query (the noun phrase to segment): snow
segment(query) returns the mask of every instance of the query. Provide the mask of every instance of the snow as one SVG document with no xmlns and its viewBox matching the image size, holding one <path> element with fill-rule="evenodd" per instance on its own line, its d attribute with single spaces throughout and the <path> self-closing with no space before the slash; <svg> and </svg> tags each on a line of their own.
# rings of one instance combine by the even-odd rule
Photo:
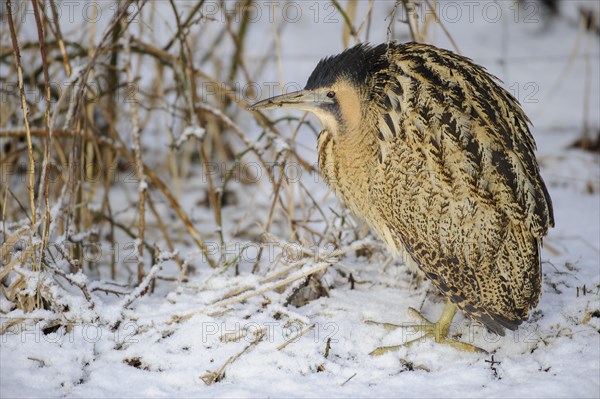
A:
<svg viewBox="0 0 600 399">
<path fill-rule="evenodd" d="M 368 355 L 376 346 L 395 345 L 418 336 L 411 330 L 388 331 L 365 320 L 410 325 L 406 309 L 413 306 L 433 320 L 440 315 L 445 303 L 428 282 L 418 282 L 400 261 L 385 267 L 385 251 L 366 257 L 349 252 L 328 268 L 322 278 L 328 286 L 328 294 L 299 307 L 284 304 L 290 288 L 270 289 L 239 302 L 236 295 L 247 295 L 281 280 L 264 281 L 281 250 L 267 251 L 262 274 L 250 273 L 255 255 L 246 253 L 237 276 L 232 268 L 211 270 L 193 245 L 178 247 L 176 251 L 195 270 L 185 283 L 158 279 L 153 293 L 140 296 L 146 285 L 113 286 L 127 294 L 119 298 L 94 290 L 94 310 L 65 280 L 60 280 L 71 296 L 55 290 L 69 309 L 60 316 L 61 327 L 51 333 L 43 329 L 57 314 L 48 311 L 10 312 L 3 296 L 0 306 L 2 326 L 20 317 L 28 320 L 0 334 L 0 398 L 25 397 L 529 397 L 600 398 L 600 160 L 597 154 L 566 148 L 580 136 L 583 124 L 583 88 L 590 86 L 589 124 L 596 133 L 600 126 L 600 61 L 598 36 L 582 35 L 577 56 L 570 58 L 579 29 L 564 17 L 548 23 L 527 23 L 522 10 L 516 19 L 512 2 L 476 3 L 472 21 L 464 4 L 457 2 L 465 14 L 458 21 L 445 24 L 463 54 L 488 68 L 514 90 L 533 122 L 541 169 L 554 203 L 556 226 L 545 239 L 543 253 L 543 296 L 530 321 L 501 338 L 457 314 L 451 332 L 493 354 L 466 353 L 428 341 L 377 357 Z M 342 18 L 324 2 L 296 3 L 305 16 L 282 29 L 281 70 L 272 59 L 255 80 L 267 82 L 293 82 L 301 87 L 320 57 L 341 51 L 341 22 L 329 23 L 329 16 Z M 224 209 L 224 232 L 232 232 L 238 216 L 250 214 L 248 226 L 264 225 L 272 193 L 262 193 L 263 187 L 240 202 L 248 209 Z M 273 23 L 267 17 L 268 6 L 258 1 L 263 17 L 250 32 L 251 55 L 260 58 L 273 44 L 272 34 L 284 15 L 276 12 Z M 309 162 L 316 162 L 314 134 L 304 125 L 294 142 L 287 142 L 296 125 L 279 125 L 286 138 L 273 138 L 277 152 L 296 147 Z M 198 192 L 206 188 L 198 177 L 183 190 L 181 202 L 198 227 L 211 218 L 210 213 L 197 209 Z M 390 2 L 377 2 L 369 39 L 373 42 L 385 41 Z M 313 196 L 340 214 L 341 208 L 320 179 L 303 177 Z M 222 114 L 228 124 L 257 138 L 262 130 L 243 112 L 236 116 Z M 177 277 L 178 269 L 167 261 L 177 254 L 162 252 L 158 264 L 146 266 L 147 274 Z M 126 209 L 133 195 L 125 190 L 114 198 L 114 214 L 129 221 L 136 210 Z M 160 44 L 174 35 L 166 13 L 157 17 L 156 42 Z M 600 11 L 596 1 L 563 2 L 562 12 L 576 20 L 581 5 Z M 202 126 L 186 126 L 175 143 L 177 147 L 193 136 L 200 140 L 207 133 Z M 493 22 L 481 16 L 482 9 L 499 6 L 503 17 Z M 440 29 L 435 28 L 432 42 L 447 48 L 453 48 Z M 310 265 L 298 264 L 289 277 L 321 265 L 317 259 Z M 215 11 L 213 25 L 205 34 L 214 36 L 223 25 Z M 81 282 L 108 277 L 100 270 L 97 276 L 71 275 Z M 152 149 L 159 146 L 160 140 L 142 137 Z M 157 203 L 157 211 L 168 219 L 168 208 Z M 340 272 L 352 273 L 355 289 Z M 222 366 L 225 372 L 217 381 L 209 383 Z M 368 2 L 360 2 L 358 16 L 363 16 Z M 407 39 L 404 24 L 395 27 Z M 227 243 L 243 249 L 242 240 Z M 262 206 L 262 195 L 267 196 L 267 211 Z M 131 248 L 118 247 L 126 254 L 131 254 Z M 340 222 L 328 211 L 332 224 Z M 89 287 L 107 287 L 100 283 L 90 283 Z M 277 94 L 264 91 L 258 97 Z M 225 55 L 231 48 L 218 49 Z"/>
<path fill-rule="evenodd" d="M 181 147 L 182 144 L 187 141 L 192 137 L 194 137 L 199 140 L 203 140 L 202 139 L 205 133 L 205 129 L 197 125 L 193 125 L 195 126 L 190 126 L 186 127 L 179 137 L 177 139 L 174 145 L 177 148 Z"/>
</svg>

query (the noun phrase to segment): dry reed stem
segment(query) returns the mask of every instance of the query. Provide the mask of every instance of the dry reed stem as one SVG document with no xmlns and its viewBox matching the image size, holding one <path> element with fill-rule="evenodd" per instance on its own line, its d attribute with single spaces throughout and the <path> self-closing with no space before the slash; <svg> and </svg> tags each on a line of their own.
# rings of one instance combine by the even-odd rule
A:
<svg viewBox="0 0 600 399">
<path fill-rule="evenodd" d="M 296 342 L 297 340 L 306 334 L 314 329 L 316 325 L 314 324 L 313 324 L 303 330 L 293 337 L 289 339 L 282 344 L 277 347 L 278 351 L 283 349 L 292 343 Z"/>
<path fill-rule="evenodd" d="M 144 274 L 143 244 L 145 233 L 145 205 L 147 184 L 145 179 L 144 166 L 142 159 L 141 138 L 141 130 L 139 125 L 138 104 L 137 93 L 134 92 L 132 102 L 130 103 L 132 135 L 133 137 L 133 148 L 137 177 L 139 181 L 137 190 L 139 198 L 138 207 L 138 236 L 136 244 L 137 248 L 138 256 L 137 270 L 138 284 L 142 282 Z M 131 37 L 128 29 L 126 30 L 125 37 L 125 49 L 126 63 L 125 67 L 127 78 L 130 84 L 135 84 L 136 80 L 132 71 L 131 58 Z"/>
<path fill-rule="evenodd" d="M 280 166 L 280 177 L 277 182 L 274 189 L 273 197 L 274 197 L 270 207 L 267 219 L 267 222 L 264 228 L 265 233 L 268 233 L 272 222 L 276 205 L 279 199 L 279 194 L 284 177 L 285 173 L 284 172 L 287 161 L 288 160 L 284 160 L 283 165 Z M 259 270 L 259 264 L 261 260 L 264 246 L 261 245 L 258 254 L 257 259 L 253 266 L 252 272 L 256 274 Z M 267 235 L 263 234 L 263 244 L 265 236 Z"/>
<path fill-rule="evenodd" d="M 588 34 L 586 39 L 585 54 L 588 54 L 584 58 L 584 70 L 585 68 L 584 77 L 583 102 L 582 109 L 583 107 L 582 118 L 583 118 L 582 125 L 583 125 L 582 132 L 582 144 L 585 149 L 586 145 L 590 146 L 590 127 L 589 127 L 591 95 L 592 82 L 591 71 L 591 65 L 590 58 L 592 55 L 591 47 L 594 40 L 591 34 Z M 585 21 L 585 19 L 582 14 L 582 26 Z"/>
<path fill-rule="evenodd" d="M 246 337 L 250 331 L 248 328 L 242 328 L 239 330 L 234 332 L 222 334 L 219 341 L 226 343 L 233 342 L 237 342 Z M 256 336 L 266 331 L 268 327 L 261 327 L 255 331 Z"/>
<path fill-rule="evenodd" d="M 113 327 L 117 326 L 125 318 L 125 310 L 137 299 L 146 294 L 150 286 L 153 282 L 157 275 L 162 269 L 164 262 L 173 259 L 174 254 L 169 254 L 161 253 L 158 257 L 157 262 L 150 269 L 148 273 L 133 291 L 123 298 L 118 306 L 121 309 L 119 318 L 113 323 Z"/>
<path fill-rule="evenodd" d="M 0 335 L 2 335 L 7 331 L 13 327 L 21 325 L 24 321 L 29 320 L 26 318 L 12 318 L 2 322 L 4 323 L 0 324 Z M 0 286 L 0 288 L 4 289 L 4 288 Z"/>
<path fill-rule="evenodd" d="M 246 35 L 250 21 L 250 14 L 248 5 L 252 4 L 252 0 L 244 0 L 244 5 L 242 5 L 242 17 L 239 26 L 238 31 L 234 32 L 232 25 L 232 18 L 227 18 L 226 23 L 226 29 L 232 40 L 235 47 L 235 51 L 233 55 L 230 71 L 227 80 L 229 82 L 234 80 L 237 73 L 238 68 L 241 68 L 243 74 L 247 82 L 251 82 L 250 76 L 243 57 L 244 47 Z M 227 102 L 224 106 L 228 106 Z"/>
<path fill-rule="evenodd" d="M 356 31 L 356 34 L 360 37 L 362 30 L 367 22 L 368 20 L 369 22 L 372 15 L 372 13 L 373 7 L 375 3 L 375 0 L 369 0 L 369 3 L 367 11 L 363 17 L 363 18 Z M 369 41 L 368 33 L 369 33 L 367 30 L 365 41 Z"/>
<path fill-rule="evenodd" d="M 199 127 L 201 124 L 201 113 L 196 111 L 198 102 L 195 80 L 196 76 L 193 64 L 193 53 L 189 45 L 187 38 L 187 33 L 182 24 L 177 9 L 173 0 L 169 0 L 173 10 L 177 25 L 177 36 L 180 42 L 181 65 L 183 72 L 186 96 L 189 109 L 189 114 L 190 122 L 196 116 L 196 121 L 191 123 Z M 221 197 L 217 192 L 216 188 L 211 175 L 207 173 L 206 175 L 208 182 L 208 194 L 209 204 L 212 209 L 216 227 L 220 240 L 220 247 L 223 248 L 225 243 L 223 234 L 221 212 Z M 199 148 L 202 161 L 207 171 L 209 170 L 209 159 L 204 147 L 208 144 L 206 140 L 201 140 Z M 234 73 L 236 65 L 232 65 L 232 73 Z M 240 47 L 238 43 L 236 50 Z"/>
<path fill-rule="evenodd" d="M 395 0 L 393 8 L 385 19 L 387 22 L 388 18 L 390 20 L 387 26 L 386 35 L 386 40 L 387 42 L 391 42 L 394 38 L 394 24 L 397 12 L 400 5 L 403 1 L 404 0 Z"/>
<path fill-rule="evenodd" d="M 352 375 L 341 384 L 340 385 L 340 386 L 344 386 L 347 383 L 357 375 L 356 371 L 353 375 Z"/>
<path fill-rule="evenodd" d="M 435 21 L 441 28 L 444 33 L 451 43 L 457 54 L 462 55 L 462 54 L 457 44 L 454 39 L 450 34 L 443 23 L 438 16 L 437 12 L 435 12 L 435 7 L 433 7 L 430 1 L 431 0 L 425 0 L 426 3 L 430 9 L 434 10 L 433 15 Z"/>
<path fill-rule="evenodd" d="M 38 268 L 44 260 L 49 239 L 49 229 L 51 221 L 49 200 L 48 195 L 49 184 L 48 177 L 48 171 L 50 160 L 51 135 L 50 116 L 51 98 L 49 74 L 45 43 L 45 34 L 43 29 L 39 12 L 37 0 L 32 0 L 32 2 L 38 35 L 41 56 L 45 90 L 45 107 L 44 118 L 45 128 L 44 157 L 41 171 L 40 186 L 38 192 L 38 201 L 44 200 L 44 212 L 42 238 Z M 41 207 L 38 202 L 38 207 Z"/>
<path fill-rule="evenodd" d="M 349 45 L 349 36 L 352 36 L 355 40 L 356 43 L 360 42 L 360 38 L 359 38 L 352 22 L 355 18 L 356 14 L 357 2 L 356 0 L 349 0 L 347 5 L 348 9 L 348 13 L 343 9 L 338 0 L 331 0 L 333 5 L 342 17 L 345 23 L 343 26 L 342 36 L 342 40 L 344 48 L 347 48 Z"/>
<path fill-rule="evenodd" d="M 170 205 L 184 225 L 184 226 L 207 260 L 211 267 L 216 267 L 216 264 L 208 252 L 208 248 L 205 242 L 190 220 L 185 212 L 171 193 L 167 186 L 150 167 L 144 164 L 143 166 L 145 174 L 158 189 L 163 193 Z M 110 140 L 100 139 L 98 143 L 120 153 L 126 158 L 130 159 L 132 156 L 130 152 L 122 146 L 117 145 Z M 7 135 L 16 137 L 25 133 L 21 130 L 11 130 L 7 131 L 0 131 L 0 137 L 3 133 L 7 133 Z M 67 130 L 63 130 L 59 133 L 64 136 L 75 136 L 76 132 Z M 43 135 L 43 131 L 34 131 L 40 135 Z M 83 136 L 92 139 L 92 134 Z"/>
<path fill-rule="evenodd" d="M 0 273 L 0 278 L 3 279 L 11 272 L 12 272 L 14 268 L 19 266 L 26 265 L 30 258 L 32 258 L 35 254 L 35 247 L 28 244 L 18 255 L 10 259 L 7 264 L 3 265 L 2 270 Z M 4 287 L 0 283 L 0 286 Z"/>
<path fill-rule="evenodd" d="M 559 92 L 561 87 L 564 82 L 569 80 L 565 79 L 575 62 L 583 36 L 585 35 L 585 25 L 583 19 L 580 21 L 579 28 L 572 47 L 567 60 L 562 70 L 556 75 L 556 80 L 548 91 L 544 101 L 538 106 L 536 110 L 529 115 L 531 120 L 536 120 L 544 111 L 547 105 L 552 103 L 552 101 Z"/>
<path fill-rule="evenodd" d="M 148 192 L 147 198 L 150 209 L 157 222 L 162 233 L 168 248 L 169 252 L 174 252 L 174 247 L 173 242 L 169 234 L 165 225 L 162 220 L 162 218 L 157 211 L 151 196 Z M 177 255 L 175 259 L 178 264 L 181 268 L 182 265 L 182 261 L 178 255 Z"/>
<path fill-rule="evenodd" d="M 282 240 L 274 235 L 270 234 L 268 236 L 269 241 L 276 244 L 282 248 L 289 248 L 298 249 L 305 255 L 316 261 L 326 261 L 335 262 L 338 257 L 366 248 L 384 249 L 383 243 L 367 238 L 360 240 L 358 240 L 342 248 L 331 251 L 328 251 L 322 248 L 317 248 L 316 250 Z"/>
<path fill-rule="evenodd" d="M 9 28 L 17 72 L 19 90 L 21 102 L 21 106 L 26 133 L 26 137 L 28 157 L 28 169 L 29 185 L 28 189 L 29 195 L 29 203 L 31 215 L 31 222 L 32 228 L 36 223 L 36 211 L 34 201 L 35 196 L 34 192 L 35 180 L 35 163 L 28 116 L 29 110 L 26 99 L 23 78 L 23 73 L 21 65 L 21 56 L 13 20 L 11 0 L 7 0 L 6 6 Z"/>
<path fill-rule="evenodd" d="M 415 4 L 414 0 L 401 0 L 405 11 L 407 16 L 407 21 L 411 34 L 412 40 L 419 43 L 423 43 L 423 38 L 419 30 L 418 19 L 418 15 L 416 11 Z"/>
<path fill-rule="evenodd" d="M 57 267 L 53 263 L 48 262 L 44 265 L 58 275 L 62 277 L 66 280 L 71 284 L 79 288 L 87 301 L 89 302 L 89 309 L 95 309 L 95 303 L 90 295 L 89 290 L 86 284 L 78 279 L 74 278 L 73 274 L 64 272 L 63 270 Z M 57 249 L 62 256 L 70 262 L 68 263 L 74 262 L 70 258 L 60 246 L 56 246 Z M 81 273 L 80 271 L 77 273 Z"/>
<path fill-rule="evenodd" d="M 180 121 L 210 128 L 207 123 L 226 128 L 232 143 L 236 145 L 240 143 L 242 150 L 231 151 L 239 163 L 247 154 L 259 160 L 273 187 L 274 196 L 267 203 L 268 208 L 267 231 L 281 221 L 283 230 L 292 232 L 288 240 L 305 242 L 316 237 L 321 243 L 332 239 L 339 247 L 341 238 L 340 230 L 329 221 L 320 205 L 305 186 L 285 186 L 284 173 L 277 176 L 273 172 L 271 160 L 276 162 L 276 167 L 283 168 L 295 159 L 306 170 L 313 171 L 313 165 L 302 158 L 293 148 L 275 152 L 273 142 L 284 137 L 278 128 L 280 120 L 272 121 L 259 112 L 253 112 L 252 116 L 263 129 L 263 133 L 258 139 L 250 138 L 246 129 L 239 126 L 231 115 L 225 112 L 224 104 L 238 105 L 235 111 L 244 111 L 247 102 L 233 89 L 234 85 L 225 85 L 216 78 L 201 70 L 203 63 L 211 60 L 212 53 L 198 65 L 194 65 L 192 47 L 196 49 L 192 32 L 196 27 L 196 16 L 201 9 L 202 1 L 197 2 L 187 16 L 177 10 L 175 2 L 171 3 L 177 22 L 176 33 L 167 47 L 161 49 L 131 36 L 129 23 L 134 19 L 127 13 L 127 7 L 134 3 L 130 1 L 120 4 L 115 16 L 96 44 L 90 35 L 90 43 L 82 46 L 64 40 L 58 19 L 43 21 L 46 25 L 39 27 L 41 51 L 49 51 L 50 59 L 42 61 L 41 73 L 43 68 L 71 75 L 69 82 L 78 86 L 66 111 L 63 106 L 67 96 L 62 95 L 54 108 L 51 120 L 46 116 L 46 129 L 14 128 L 0 130 L 0 137 L 43 137 L 50 140 L 53 156 L 71 164 L 87 161 L 94 163 L 94 167 L 117 166 L 117 162 L 134 161 L 137 175 L 140 179 L 138 186 L 139 201 L 147 203 L 171 252 L 174 248 L 170 225 L 163 222 L 149 195 L 143 195 L 140 190 L 144 178 L 162 192 L 166 199 L 167 205 L 178 217 L 211 266 L 216 266 L 201 235 L 181 207 L 179 198 L 174 197 L 155 169 L 151 169 L 143 163 L 140 134 L 150 119 L 142 116 L 145 110 L 150 115 L 157 103 L 166 105 L 157 107 L 167 112 L 174 122 L 167 129 L 172 132 Z M 306 258 L 292 264 L 283 263 L 282 256 L 271 264 L 265 277 L 259 278 L 259 287 L 240 287 L 230 291 L 217 303 L 209 304 L 208 308 L 222 308 L 288 285 L 325 270 L 336 261 L 335 257 L 356 249 L 361 246 L 351 246 L 344 251 L 329 253 L 315 253 L 314 249 L 302 248 L 301 252 Z M 99 67 L 106 67 L 109 75 L 116 77 L 115 86 L 126 81 L 133 84 L 140 75 L 134 72 L 134 60 L 138 61 L 137 68 L 148 58 L 159 65 L 158 70 L 176 73 L 178 81 L 175 87 L 166 85 L 162 91 L 140 91 L 132 107 L 120 109 L 113 103 L 106 104 L 102 101 L 97 105 L 85 99 L 91 80 L 103 74 Z M 76 218 L 79 229 L 73 229 L 74 233 L 83 232 L 91 225 L 106 226 L 102 219 L 92 219 L 97 214 L 85 205 L 85 200 L 104 184 L 104 200 L 100 213 L 110 221 L 111 234 L 108 239 L 114 242 L 115 238 L 113 230 L 117 228 L 108 199 L 113 186 L 109 173 L 103 174 L 101 183 L 88 184 L 89 174 L 78 168 L 73 170 L 71 182 L 61 182 L 64 189 L 69 183 L 73 191 L 71 206 L 82 214 Z M 231 18 L 221 35 L 234 44 L 234 55 L 224 67 L 232 80 L 238 75 L 250 81 L 244 47 L 250 25 L 235 25 Z M 137 208 L 138 222 L 137 230 L 138 248 L 138 288 L 124 298 L 124 308 L 144 292 L 142 285 L 146 285 L 146 291 L 158 276 L 149 280 L 147 275 L 140 282 L 143 250 L 158 253 L 150 240 L 146 241 L 145 236 L 151 234 L 150 225 L 140 225 L 146 210 L 139 203 Z M 347 42 L 352 35 L 357 41 L 361 32 L 368 31 L 368 23 L 374 4 L 371 0 L 366 14 L 357 28 L 352 24 L 356 17 L 357 1 L 351 1 L 343 11 Z M 219 182 L 209 181 L 208 185 L 210 204 L 214 213 L 214 225 L 219 229 L 221 245 L 225 246 L 222 209 L 219 188 L 225 189 L 228 179 L 219 187 Z M 222 98 L 215 106 L 203 103 L 198 94 L 195 85 L 199 80 L 213 84 Z M 123 121 L 124 109 L 129 109 L 134 141 L 133 148 L 123 143 L 122 137 L 116 129 L 117 118 Z M 102 291 L 120 296 L 126 293 L 90 283 L 83 285 L 86 292 L 82 294 L 88 301 L 91 292 Z M 311 216 L 319 214 L 326 224 L 324 234 L 309 225 Z M 211 156 L 211 143 L 205 140 L 199 149 L 204 167 Z M 71 143 L 70 138 L 75 141 L 74 148 L 81 148 L 81 152 L 73 152 L 69 161 L 61 148 Z M 53 223 L 52 229 L 63 228 L 62 235 L 69 227 L 69 221 L 61 224 L 64 219 L 59 215 Z M 77 57 L 87 57 L 82 68 L 72 71 L 70 62 Z M 64 270 L 55 271 L 56 265 L 51 265 L 47 268 L 54 274 L 54 278 L 69 276 Z M 77 257 L 64 256 L 73 269 L 80 268 Z M 293 130 L 292 138 L 285 141 L 293 143 L 298 130 L 305 122 L 301 119 Z M 96 120 L 96 112 L 100 112 L 108 124 L 107 128 Z M 177 42 L 182 46 L 172 55 L 168 50 Z M 65 129 L 55 129 L 57 121 L 63 118 Z M 42 85 L 39 71 L 33 78 L 37 86 Z M 57 40 L 48 42 L 47 26 Z M 50 0 L 50 9 L 56 17 L 56 4 Z M 189 258 L 183 263 L 174 255 L 184 272 Z M 130 226 L 124 226 L 132 236 L 137 232 Z M 101 95 L 101 101 L 111 96 L 114 92 Z M 39 201 L 48 200 L 48 194 L 39 196 Z M 114 253 L 110 272 L 115 273 Z M 293 245 L 280 239 L 279 245 Z M 198 161 L 190 157 L 188 166 Z M 157 273 L 156 264 L 151 268 L 151 273 Z M 174 103 L 168 99 L 173 94 L 176 98 Z M 139 12 L 146 2 L 142 2 L 137 8 Z M 139 38 L 147 38 L 140 29 Z M 70 283 L 84 281 L 76 277 Z M 49 229 L 45 236 L 50 236 L 54 230 Z M 3 195 L 13 194 L 6 188 Z M 276 28 L 276 44 L 279 38 L 279 32 Z M 126 59 L 116 60 L 120 53 Z M 221 145 L 219 154 L 225 154 Z M 38 0 L 30 0 L 37 6 Z M 51 159 L 49 151 L 45 159 Z M 149 98 L 150 104 L 142 103 Z M 45 191 L 40 186 L 40 194 Z M 80 194 L 87 191 L 85 197 Z M 110 112 L 111 104 L 114 112 Z M 1 162 L 9 162 L 5 158 Z"/>
<path fill-rule="evenodd" d="M 144 170 L 147 176 L 151 179 L 153 184 L 159 188 L 165 196 L 170 205 L 183 223 L 186 229 L 206 258 L 207 261 L 212 268 L 216 267 L 217 265 L 208 252 L 208 248 L 205 242 L 177 201 L 172 195 L 167 187 L 151 168 L 144 165 Z"/>
<path fill-rule="evenodd" d="M 174 315 L 168 324 L 178 323 L 180 321 L 189 319 L 198 314 L 209 314 L 216 311 L 215 308 L 222 308 L 248 299 L 279 288 L 316 273 L 326 270 L 330 265 L 330 263 L 320 263 L 315 267 L 314 267 L 273 284 L 252 291 L 243 295 L 238 295 L 251 289 L 251 287 L 242 287 L 234 290 L 224 295 L 221 299 L 216 301 L 201 309 L 181 314 Z M 299 265 L 304 265 L 307 261 L 301 261 L 296 264 Z M 223 298 L 232 298 L 224 301 Z"/>
<path fill-rule="evenodd" d="M 207 370 L 207 373 L 199 378 L 207 385 L 211 385 L 212 383 L 221 381 L 224 377 L 225 368 L 230 364 L 237 360 L 245 353 L 251 348 L 257 345 L 261 341 L 262 341 L 266 334 L 266 330 L 262 330 L 253 341 L 246 346 L 242 351 L 235 355 L 228 358 L 228 360 L 215 372 L 211 372 Z"/>
<path fill-rule="evenodd" d="M 5 241 L 0 248 L 0 261 L 4 259 L 7 256 L 12 253 L 12 248 L 21 238 L 24 234 L 31 230 L 31 226 L 22 226 L 9 236 L 5 236 Z M 0 282 L 2 279 L 0 277 Z"/>
<path fill-rule="evenodd" d="M 133 0 L 127 0 L 120 3 L 116 14 L 113 20 L 105 30 L 98 46 L 96 46 L 86 65 L 81 69 L 77 81 L 80 82 L 78 89 L 75 95 L 77 101 L 73 101 L 73 109 L 69 111 L 71 115 L 77 115 L 79 109 L 85 97 L 86 84 L 90 73 L 92 69 L 96 64 L 98 57 L 106 51 L 107 51 L 107 43 L 109 39 L 113 34 L 118 25 L 125 19 L 124 27 L 121 29 L 127 29 L 129 25 L 141 11 L 148 0 L 141 0 L 136 7 L 136 13 L 128 17 L 129 7 L 133 2 Z M 65 124 L 66 127 L 70 126 L 70 122 L 68 118 Z"/>
<path fill-rule="evenodd" d="M 215 306 L 224 307 L 237 303 L 241 302 L 245 300 L 262 294 L 276 289 L 287 285 L 293 282 L 309 276 L 313 274 L 318 273 L 327 269 L 330 265 L 330 263 L 319 263 L 315 266 L 303 272 L 299 273 L 273 284 L 268 285 L 262 288 L 258 289 L 246 294 L 237 296 L 231 299 L 220 302 L 215 303 Z"/>
<path fill-rule="evenodd" d="M 72 72 L 69 56 L 66 50 L 59 21 L 59 16 L 55 1 L 56 0 L 50 0 L 50 4 L 53 17 L 49 25 L 52 30 L 52 23 L 54 23 L 53 33 L 57 40 L 62 58 L 65 71 L 67 77 L 70 77 Z"/>
<path fill-rule="evenodd" d="M 258 149 L 253 141 L 248 139 L 241 129 L 227 116 L 221 111 L 205 103 L 195 103 L 196 107 L 209 112 L 218 118 L 235 133 L 238 138 L 258 157 L 262 164 L 266 164 L 261 150 Z M 181 66 L 181 60 L 165 51 L 142 41 L 134 38 L 133 43 L 132 50 L 141 52 L 152 56 L 168 64 Z M 196 76 L 211 84 L 217 90 L 217 94 L 227 98 L 241 107 L 245 109 L 250 105 L 237 96 L 232 88 L 199 70 L 194 71 Z M 282 137 L 281 133 L 265 115 L 259 111 L 254 111 L 253 114 L 257 122 L 263 127 L 268 129 L 278 136 Z M 312 170 L 312 165 L 294 152 L 293 155 L 299 164 L 308 170 Z M 269 173 L 269 167 L 265 170 Z"/>
</svg>

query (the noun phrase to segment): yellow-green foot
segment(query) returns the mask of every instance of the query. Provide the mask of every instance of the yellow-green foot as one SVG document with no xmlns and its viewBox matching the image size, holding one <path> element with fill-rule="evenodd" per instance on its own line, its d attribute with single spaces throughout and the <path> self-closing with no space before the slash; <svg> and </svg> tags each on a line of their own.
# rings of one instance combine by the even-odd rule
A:
<svg viewBox="0 0 600 399">
<path fill-rule="evenodd" d="M 456 312 L 456 306 L 452 302 L 448 301 L 441 316 L 437 322 L 433 323 L 426 319 L 420 312 L 413 308 L 409 308 L 408 312 L 410 316 L 419 320 L 419 324 L 403 325 L 397 325 L 389 323 L 380 323 L 372 321 L 366 321 L 367 324 L 382 325 L 385 329 L 390 330 L 400 328 L 409 328 L 419 332 L 423 332 L 424 335 L 416 339 L 407 342 L 401 345 L 379 347 L 372 351 L 369 355 L 378 356 L 390 352 L 397 351 L 403 347 L 407 347 L 426 339 L 434 339 L 436 343 L 448 345 L 460 350 L 468 352 L 476 352 L 487 353 L 487 351 L 472 345 L 449 338 L 448 335 L 452 320 Z"/>
</svg>

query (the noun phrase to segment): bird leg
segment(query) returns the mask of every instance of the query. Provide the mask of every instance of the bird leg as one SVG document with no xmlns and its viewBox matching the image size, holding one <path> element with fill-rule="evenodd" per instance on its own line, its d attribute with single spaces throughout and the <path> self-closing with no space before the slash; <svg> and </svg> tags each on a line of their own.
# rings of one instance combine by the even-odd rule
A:
<svg viewBox="0 0 600 399">
<path fill-rule="evenodd" d="M 428 320 L 418 311 L 410 306 L 408 309 L 409 316 L 419 319 L 420 324 L 404 325 L 397 325 L 389 323 L 380 323 L 369 321 L 366 323 L 380 325 L 389 330 L 400 328 L 410 328 L 424 333 L 424 335 L 416 339 L 407 342 L 401 345 L 397 345 L 384 347 L 379 347 L 372 351 L 369 355 L 378 356 L 389 352 L 396 351 L 403 347 L 408 347 L 419 341 L 430 338 L 434 339 L 436 343 L 445 344 L 467 352 L 480 352 L 487 353 L 485 350 L 466 343 L 448 338 L 448 335 L 452 321 L 456 312 L 457 308 L 455 304 L 448 300 L 442 314 L 437 322 L 433 323 Z"/>
</svg>

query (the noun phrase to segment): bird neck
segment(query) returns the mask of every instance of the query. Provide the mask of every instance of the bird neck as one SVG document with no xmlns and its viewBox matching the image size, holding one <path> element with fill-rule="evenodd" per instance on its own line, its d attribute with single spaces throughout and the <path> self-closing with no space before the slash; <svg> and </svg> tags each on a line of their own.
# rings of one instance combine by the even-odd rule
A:
<svg viewBox="0 0 600 399">
<path fill-rule="evenodd" d="M 318 141 L 319 163 L 321 173 L 328 184 L 343 201 L 356 213 L 364 213 L 364 209 L 369 207 L 368 199 L 370 176 L 377 166 L 377 153 L 378 145 L 375 134 L 368 129 L 363 129 L 361 133 L 348 132 L 342 136 L 332 134 L 327 130 L 322 130 Z M 357 197 L 357 192 L 365 194 Z"/>
</svg>

